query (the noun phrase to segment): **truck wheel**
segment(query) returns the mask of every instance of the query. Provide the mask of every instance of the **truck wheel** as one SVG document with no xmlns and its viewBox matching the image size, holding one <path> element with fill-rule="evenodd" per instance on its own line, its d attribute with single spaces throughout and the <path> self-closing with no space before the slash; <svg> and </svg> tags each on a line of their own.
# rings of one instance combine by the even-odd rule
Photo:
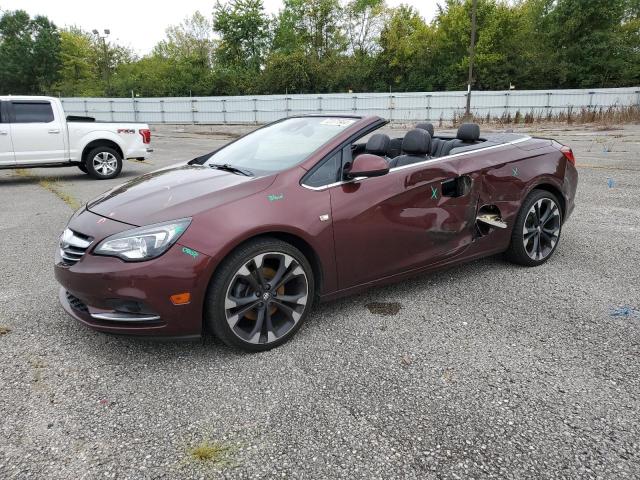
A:
<svg viewBox="0 0 640 480">
<path fill-rule="evenodd" d="M 90 151 L 86 157 L 85 162 L 85 166 L 89 175 L 96 179 L 111 179 L 117 177 L 121 172 L 123 164 L 122 158 L 118 152 L 112 148 L 105 146 L 99 146 Z"/>
<path fill-rule="evenodd" d="M 86 166 L 84 163 L 77 165 L 80 170 L 86 174 L 87 173 L 88 173 Z"/>
</svg>

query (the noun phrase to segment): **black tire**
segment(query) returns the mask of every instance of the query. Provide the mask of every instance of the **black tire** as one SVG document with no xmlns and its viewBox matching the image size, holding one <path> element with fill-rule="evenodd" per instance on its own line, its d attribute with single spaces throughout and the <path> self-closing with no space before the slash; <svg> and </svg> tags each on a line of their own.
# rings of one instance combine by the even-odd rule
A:
<svg viewBox="0 0 640 480">
<path fill-rule="evenodd" d="M 88 172 L 85 164 L 83 163 L 77 165 L 80 170 L 84 173 L 87 174 Z"/>
<path fill-rule="evenodd" d="M 527 196 L 520 209 L 513 228 L 509 248 L 505 253 L 506 258 L 513 263 L 529 267 L 539 266 L 549 260 L 555 251 L 559 242 L 562 227 L 563 215 L 561 204 L 556 195 L 547 191 L 535 189 Z"/>
<path fill-rule="evenodd" d="M 100 146 L 91 150 L 86 156 L 84 164 L 88 174 L 95 179 L 103 180 L 115 178 L 120 174 L 123 164 L 122 156 L 114 149 L 106 146 Z"/>
<path fill-rule="evenodd" d="M 252 352 L 265 351 L 287 342 L 298 330 L 304 322 L 312 308 L 315 291 L 313 271 L 307 259 L 298 249 L 287 243 L 274 238 L 264 237 L 246 243 L 235 250 L 223 261 L 210 282 L 205 303 L 205 325 L 215 336 L 228 345 Z M 260 284 L 258 270 L 265 283 L 259 291 L 251 286 Z M 269 279 L 276 279 L 276 285 L 269 285 Z M 252 308 L 253 302 L 261 302 Z M 283 284 L 279 286 L 278 277 Z M 268 284 L 269 289 L 262 288 Z"/>
</svg>

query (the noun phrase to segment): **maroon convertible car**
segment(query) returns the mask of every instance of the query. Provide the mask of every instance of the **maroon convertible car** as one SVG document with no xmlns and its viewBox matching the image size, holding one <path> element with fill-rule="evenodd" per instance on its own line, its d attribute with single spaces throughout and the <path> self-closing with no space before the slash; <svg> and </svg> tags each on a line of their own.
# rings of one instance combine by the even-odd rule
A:
<svg viewBox="0 0 640 480">
<path fill-rule="evenodd" d="M 419 124 L 401 139 L 374 132 L 387 123 L 382 118 L 330 115 L 293 117 L 271 123 L 209 154 L 181 164 L 143 175 L 96 198 L 74 214 L 61 237 L 55 260 L 55 276 L 62 286 L 59 299 L 67 312 L 82 323 L 103 332 L 153 336 L 198 336 L 207 328 L 225 343 L 252 351 L 269 349 L 290 339 L 303 323 L 316 299 L 329 299 L 420 273 L 503 252 L 515 263 L 534 267 L 548 261 L 557 246 L 563 224 L 574 208 L 577 174 L 572 150 L 552 140 L 511 133 L 482 135 L 477 124 L 462 124 L 454 138 L 434 135 L 432 124 Z"/>
</svg>

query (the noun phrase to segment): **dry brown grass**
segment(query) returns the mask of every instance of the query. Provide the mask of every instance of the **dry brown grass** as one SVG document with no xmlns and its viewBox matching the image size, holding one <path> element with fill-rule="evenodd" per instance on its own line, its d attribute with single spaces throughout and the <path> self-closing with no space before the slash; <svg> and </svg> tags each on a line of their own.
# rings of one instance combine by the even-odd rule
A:
<svg viewBox="0 0 640 480">
<path fill-rule="evenodd" d="M 597 129 L 610 129 L 615 125 L 640 123 L 640 105 L 631 105 L 629 106 L 589 107 L 576 108 L 569 107 L 560 112 L 553 113 L 549 110 L 532 110 L 528 112 L 517 111 L 513 115 L 509 112 L 504 112 L 500 116 L 492 115 L 490 111 L 485 115 L 473 115 L 472 122 L 489 125 L 508 126 L 543 124 L 592 125 Z M 465 121 L 464 112 L 454 113 L 453 126 L 457 126 Z M 446 125 L 442 117 L 439 121 L 440 128 Z"/>
<path fill-rule="evenodd" d="M 81 207 L 81 203 L 71 195 L 64 191 L 55 178 L 51 177 L 45 177 L 38 180 L 38 184 L 43 188 L 54 194 L 70 207 L 74 211 Z M 22 169 L 16 169 L 15 174 L 21 177 L 34 178 L 34 177 L 28 170 Z"/>
<path fill-rule="evenodd" d="M 213 464 L 225 465 L 229 463 L 229 456 L 231 448 L 228 446 L 219 442 L 208 441 L 204 441 L 188 450 L 189 456 L 194 460 L 200 462 L 205 462 Z"/>
</svg>

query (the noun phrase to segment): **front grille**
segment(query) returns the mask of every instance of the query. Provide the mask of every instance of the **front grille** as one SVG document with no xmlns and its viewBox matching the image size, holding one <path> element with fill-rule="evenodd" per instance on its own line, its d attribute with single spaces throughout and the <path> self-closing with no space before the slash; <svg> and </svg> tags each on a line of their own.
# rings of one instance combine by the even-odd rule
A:
<svg viewBox="0 0 640 480">
<path fill-rule="evenodd" d="M 79 311 L 84 313 L 88 313 L 88 309 L 86 305 L 79 299 L 67 291 L 66 296 L 67 300 L 72 308 Z"/>
<path fill-rule="evenodd" d="M 71 230 L 68 227 L 63 233 L 60 239 L 60 254 L 65 265 L 74 265 L 80 260 L 85 253 L 92 242 L 93 238 Z"/>
</svg>

